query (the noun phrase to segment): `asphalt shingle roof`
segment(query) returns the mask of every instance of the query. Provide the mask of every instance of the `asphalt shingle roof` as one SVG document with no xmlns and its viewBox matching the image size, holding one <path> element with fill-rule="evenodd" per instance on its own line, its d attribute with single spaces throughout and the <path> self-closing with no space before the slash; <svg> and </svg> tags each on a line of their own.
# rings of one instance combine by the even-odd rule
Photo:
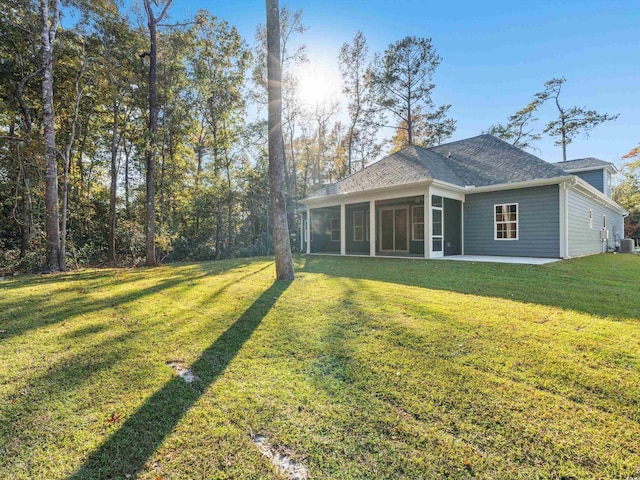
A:
<svg viewBox="0 0 640 480">
<path fill-rule="evenodd" d="M 335 183 L 325 187 L 307 197 L 311 199 L 334 195 L 355 193 L 380 188 L 404 185 L 427 180 L 437 180 L 460 186 L 485 186 L 564 176 L 566 172 L 562 169 L 490 135 L 487 134 L 426 149 L 415 146 L 409 146 Z"/>
<path fill-rule="evenodd" d="M 541 159 L 491 135 L 487 134 L 434 147 L 429 150 L 448 157 L 448 163 L 465 181 L 464 186 L 485 186 L 558 177 L 567 175 L 563 170 Z"/>
<path fill-rule="evenodd" d="M 564 162 L 557 162 L 553 164 L 565 170 L 576 170 L 584 168 L 601 167 L 605 167 L 613 164 L 596 158 L 590 157 L 586 158 L 571 160 Z"/>
</svg>

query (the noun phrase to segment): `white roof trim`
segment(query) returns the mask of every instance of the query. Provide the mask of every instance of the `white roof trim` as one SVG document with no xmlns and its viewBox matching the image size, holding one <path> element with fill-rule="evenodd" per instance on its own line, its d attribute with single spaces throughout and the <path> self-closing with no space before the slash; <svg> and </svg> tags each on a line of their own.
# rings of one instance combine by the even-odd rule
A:
<svg viewBox="0 0 640 480">
<path fill-rule="evenodd" d="M 563 170 L 569 173 L 578 173 L 591 171 L 607 169 L 613 174 L 618 173 L 618 169 L 612 164 L 605 165 L 595 166 L 590 167 L 578 168 L 563 168 Z"/>
<path fill-rule="evenodd" d="M 582 191 L 582 193 L 586 194 L 603 205 L 614 210 L 622 215 L 626 217 L 629 213 L 629 212 L 590 184 L 579 177 L 575 176 L 575 182 L 571 186 L 571 188 Z"/>
<path fill-rule="evenodd" d="M 300 200 L 297 202 L 303 204 L 324 203 L 328 200 L 347 199 L 351 197 L 360 196 L 364 194 L 375 194 L 390 191 L 407 189 L 414 187 L 426 186 L 432 183 L 434 180 L 422 180 L 422 181 L 393 185 L 394 186 L 381 187 L 373 189 L 369 189 L 346 193 L 341 193 L 311 198 L 307 197 Z"/>
<path fill-rule="evenodd" d="M 464 187 L 446 182 L 438 180 L 433 180 L 432 183 L 433 185 L 442 187 L 446 189 L 449 189 L 465 193 L 466 191 L 466 187 Z"/>
<path fill-rule="evenodd" d="M 559 184 L 570 180 L 575 177 L 572 175 L 568 175 L 564 176 L 544 179 L 539 179 L 526 181 L 491 185 L 478 187 L 472 186 L 465 187 L 465 192 L 470 194 L 475 193 L 480 193 L 503 190 L 519 189 L 540 186 Z"/>
</svg>

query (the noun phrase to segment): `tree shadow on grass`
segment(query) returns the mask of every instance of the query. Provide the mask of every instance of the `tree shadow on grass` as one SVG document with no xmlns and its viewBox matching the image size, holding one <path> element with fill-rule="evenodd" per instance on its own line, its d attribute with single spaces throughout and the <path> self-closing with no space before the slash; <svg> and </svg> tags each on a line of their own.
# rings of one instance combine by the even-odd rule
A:
<svg viewBox="0 0 640 480">
<path fill-rule="evenodd" d="M 213 274 L 229 273 L 236 268 L 244 267 L 246 262 L 239 262 L 231 268 L 219 268 L 215 269 L 195 268 L 183 272 L 177 271 L 170 277 L 156 284 L 129 289 L 126 293 L 113 295 L 103 299 L 97 300 L 88 295 L 79 295 L 71 302 L 66 299 L 57 301 L 47 293 L 33 295 L 29 302 L 21 298 L 12 302 L 6 301 L 0 302 L 0 324 L 5 331 L 0 340 L 20 335 L 32 330 L 64 321 L 72 317 L 109 308 L 121 308 L 133 303 L 147 296 L 170 290 L 185 284 L 195 284 L 200 280 Z M 271 267 L 270 263 L 257 269 L 252 270 L 242 276 L 218 285 L 214 293 L 218 295 L 227 290 L 230 286 Z M 124 283 L 116 278 L 96 284 L 87 283 L 85 289 L 107 290 L 114 285 L 145 280 L 145 276 L 137 277 Z M 98 279 L 108 278 L 107 274 Z"/>
<path fill-rule="evenodd" d="M 289 282 L 275 282 L 270 288 L 263 292 L 257 300 L 223 333 L 201 355 L 191 366 L 191 370 L 199 379 L 188 385 L 182 377 L 176 376 L 153 395 L 114 433 L 95 451 L 91 454 L 83 465 L 70 476 L 70 480 L 97 478 L 123 478 L 127 476 L 135 477 L 144 467 L 146 462 L 187 412 L 208 388 L 226 369 L 281 295 L 289 286 Z"/>
</svg>

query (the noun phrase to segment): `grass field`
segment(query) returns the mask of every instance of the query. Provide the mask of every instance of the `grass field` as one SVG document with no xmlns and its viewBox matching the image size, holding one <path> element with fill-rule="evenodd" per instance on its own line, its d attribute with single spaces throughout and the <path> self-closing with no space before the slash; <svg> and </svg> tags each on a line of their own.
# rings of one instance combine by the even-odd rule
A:
<svg viewBox="0 0 640 480">
<path fill-rule="evenodd" d="M 0 478 L 78 479 L 91 478 L 283 478 L 251 440 L 258 434 L 308 468 L 310 478 L 627 478 L 640 476 L 640 255 L 608 255 L 534 266 L 369 258 L 297 257 L 297 279 L 291 283 L 274 283 L 274 263 L 266 258 L 164 266 L 156 269 L 88 270 L 58 275 L 16 277 L 0 282 Z M 175 364 L 190 368 L 197 378 L 192 384 L 176 374 Z"/>
</svg>

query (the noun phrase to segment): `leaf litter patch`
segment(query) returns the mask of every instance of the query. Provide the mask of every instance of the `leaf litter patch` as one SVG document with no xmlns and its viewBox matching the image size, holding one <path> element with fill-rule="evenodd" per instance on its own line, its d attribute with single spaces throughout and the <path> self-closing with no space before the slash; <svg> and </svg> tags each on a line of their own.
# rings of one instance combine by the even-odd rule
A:
<svg viewBox="0 0 640 480">
<path fill-rule="evenodd" d="M 173 368 L 177 375 L 184 379 L 186 383 L 191 383 L 198 379 L 198 378 L 189 368 L 185 368 L 184 363 L 178 360 L 172 360 L 166 362 L 167 365 Z"/>
<path fill-rule="evenodd" d="M 291 450 L 283 446 L 278 447 L 271 444 L 266 436 L 259 434 L 252 436 L 251 440 L 257 447 L 262 454 L 269 459 L 276 468 L 277 472 L 290 480 L 307 480 L 309 477 L 309 470 L 305 465 L 291 458 L 294 454 Z"/>
</svg>

